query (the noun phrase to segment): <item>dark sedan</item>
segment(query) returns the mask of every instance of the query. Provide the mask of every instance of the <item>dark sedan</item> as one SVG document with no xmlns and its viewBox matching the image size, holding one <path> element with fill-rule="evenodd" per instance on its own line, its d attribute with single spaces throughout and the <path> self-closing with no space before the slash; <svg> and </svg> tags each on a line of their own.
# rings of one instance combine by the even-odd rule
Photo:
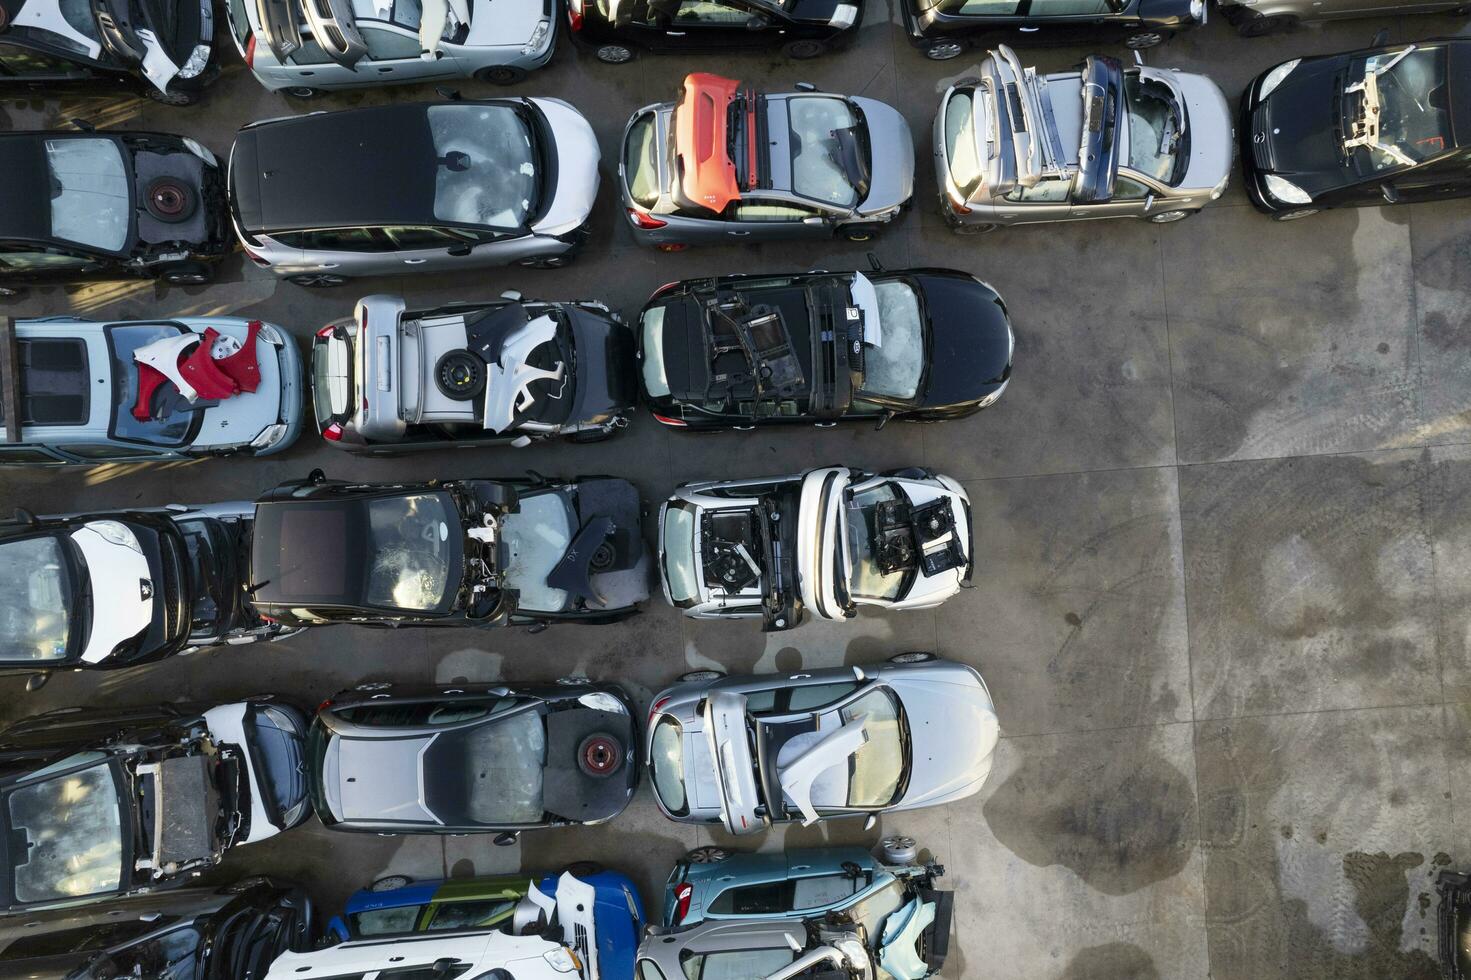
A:
<svg viewBox="0 0 1471 980">
<path fill-rule="evenodd" d="M 1248 193 L 1255 207 L 1279 220 L 1292 220 L 1332 208 L 1421 202 L 1471 195 L 1471 39 L 1456 38 L 1374 47 L 1359 51 L 1297 59 L 1278 65 L 1256 78 L 1243 94 L 1239 130 Z"/>
<path fill-rule="evenodd" d="M 937 421 L 964 417 L 996 403 L 1011 377 L 1014 334 L 1004 302 L 990 286 L 965 273 L 934 268 L 891 272 L 877 267 L 870 272 L 740 275 L 671 283 L 655 293 L 640 314 L 640 354 L 644 391 L 657 421 L 669 426 L 692 429 L 747 429 L 762 425 L 802 423 L 828 426 L 840 421 Z"/>
<path fill-rule="evenodd" d="M 639 764 L 633 706 L 620 688 L 568 678 L 554 685 L 464 685 L 448 690 L 398 691 L 389 685 L 365 685 L 323 703 L 308 736 L 312 800 L 320 820 L 331 829 L 385 833 L 456 833 L 501 831 L 496 843 L 509 844 L 522 829 L 602 823 L 623 812 L 637 787 Z"/>
<path fill-rule="evenodd" d="M 972 41 L 1015 44 L 1090 44 L 1112 35 L 1131 49 L 1145 49 L 1158 45 L 1180 31 L 1206 23 L 1207 12 L 1206 0 L 902 0 L 900 5 L 908 38 L 931 60 L 947 60 L 961 55 Z"/>
<path fill-rule="evenodd" d="M 857 32 L 863 7 L 857 0 L 796 0 L 788 3 L 766 0 L 568 0 L 568 16 L 572 37 L 609 65 L 631 62 L 640 50 L 690 54 L 713 50 L 779 48 L 785 56 L 796 59 L 812 58 L 845 42 Z"/>
</svg>

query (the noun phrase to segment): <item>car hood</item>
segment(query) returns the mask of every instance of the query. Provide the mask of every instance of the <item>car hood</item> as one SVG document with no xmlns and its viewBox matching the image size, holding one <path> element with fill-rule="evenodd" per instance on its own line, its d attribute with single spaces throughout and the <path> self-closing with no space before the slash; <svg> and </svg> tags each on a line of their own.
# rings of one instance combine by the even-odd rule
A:
<svg viewBox="0 0 1471 980">
<path fill-rule="evenodd" d="M 936 408 L 975 402 L 1009 380 L 1014 339 L 1007 311 L 999 295 L 987 285 L 971 277 L 954 275 L 920 275 L 916 278 L 923 296 L 930 328 L 931 346 L 923 405 Z"/>
<path fill-rule="evenodd" d="M 999 723 L 986 688 L 978 682 L 976 686 L 921 679 L 892 679 L 888 681 L 902 701 L 912 739 L 909 781 L 899 805 L 904 808 L 934 805 L 965 797 L 977 791 L 989 775 L 999 735 Z"/>
<path fill-rule="evenodd" d="M 908 201 L 913 195 L 915 160 L 912 134 L 907 122 L 901 114 L 884 102 L 856 97 L 849 100 L 861 109 L 866 126 L 871 157 L 869 192 L 859 209 L 863 214 L 875 213 L 893 208 Z"/>
<path fill-rule="evenodd" d="M 1342 105 L 1338 90 L 1342 83 L 1343 62 L 1336 59 L 1302 62 L 1251 113 L 1251 151 L 1256 170 L 1281 174 L 1312 195 L 1342 184 L 1348 175 L 1340 153 L 1337 132 L 1341 127 Z"/>
<path fill-rule="evenodd" d="M 299 354 L 290 338 L 270 325 L 264 325 L 255 342 L 256 360 L 260 373 L 260 382 L 255 392 L 242 391 L 205 410 L 199 431 L 192 445 L 196 451 L 245 445 L 278 422 L 299 414 L 302 386 Z M 243 343 L 248 335 L 247 321 L 233 319 L 225 321 L 211 321 L 208 325 L 222 335 Z"/>
<path fill-rule="evenodd" d="M 571 105 L 559 99 L 536 98 L 528 100 L 542 113 L 553 144 L 548 153 L 555 161 L 555 186 L 549 189 L 550 199 L 544 211 L 531 227 L 535 233 L 547 235 L 560 235 L 573 231 L 587 220 L 596 199 L 599 182 L 600 151 L 594 132 L 586 119 Z"/>
<path fill-rule="evenodd" d="M 426 807 L 422 759 L 439 735 L 389 739 L 350 738 L 332 734 L 319 771 L 313 774 L 325 792 L 316 795 L 327 800 L 335 818 L 345 823 L 362 822 L 378 823 L 389 822 L 432 827 L 443 823 Z"/>
<path fill-rule="evenodd" d="M 546 18 L 543 0 L 474 0 L 470 30 L 464 43 L 464 47 L 491 46 L 524 43 L 529 39 L 537 23 Z"/>
<path fill-rule="evenodd" d="M 1179 98 L 1183 100 L 1189 136 L 1190 154 L 1181 188 L 1212 189 L 1228 178 L 1233 168 L 1235 153 L 1234 120 L 1230 106 L 1220 88 L 1205 75 L 1161 72 L 1171 76 Z"/>
<path fill-rule="evenodd" d="M 92 584 L 91 628 L 81 655 L 83 663 L 96 664 L 105 661 L 118 644 L 139 634 L 152 624 L 155 609 L 154 590 L 162 588 L 162 582 L 156 583 L 136 534 L 119 520 L 89 522 L 71 533 L 70 537 L 82 553 Z M 103 536 L 102 530 L 123 540 L 116 542 Z"/>
</svg>

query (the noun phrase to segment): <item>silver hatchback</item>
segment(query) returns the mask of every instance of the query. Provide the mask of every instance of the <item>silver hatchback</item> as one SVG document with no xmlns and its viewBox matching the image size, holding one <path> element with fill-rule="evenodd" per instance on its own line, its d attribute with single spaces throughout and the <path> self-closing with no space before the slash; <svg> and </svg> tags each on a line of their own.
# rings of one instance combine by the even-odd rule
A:
<svg viewBox="0 0 1471 980">
<path fill-rule="evenodd" d="M 589 122 L 570 104 L 550 97 L 428 103 L 401 103 L 251 123 L 240 131 L 231 153 L 229 177 L 231 213 L 244 250 L 254 263 L 303 286 L 337 285 L 352 277 L 463 270 L 508 264 L 546 268 L 565 265 L 582 244 L 598 186 L 599 149 Z"/>
<path fill-rule="evenodd" d="M 990 52 L 978 76 L 960 80 L 945 91 L 933 126 L 933 146 L 942 213 L 955 232 L 975 233 L 1018 224 L 1135 216 L 1159 224 L 1187 218 L 1224 193 L 1235 155 L 1231 112 L 1219 87 L 1206 76 L 1134 66 L 1126 69 L 1116 59 L 1092 55 L 1075 71 L 1044 75 L 1022 66 L 1013 51 L 1004 45 Z"/>
</svg>

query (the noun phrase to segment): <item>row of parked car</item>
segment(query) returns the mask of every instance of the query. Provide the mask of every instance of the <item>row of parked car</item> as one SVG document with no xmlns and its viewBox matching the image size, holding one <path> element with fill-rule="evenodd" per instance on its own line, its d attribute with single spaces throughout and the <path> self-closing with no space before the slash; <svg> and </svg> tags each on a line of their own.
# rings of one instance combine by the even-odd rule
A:
<svg viewBox="0 0 1471 980">
<path fill-rule="evenodd" d="M 303 286 L 333 286 L 353 277 L 464 270 L 514 263 L 539 269 L 563 266 L 584 246 L 599 182 L 599 146 L 585 117 L 559 98 L 509 98 L 396 104 L 262 121 L 240 130 L 224 174 L 212 152 L 191 139 L 152 133 L 16 132 L 0 135 L 0 162 L 10 177 L 0 189 L 0 290 L 11 294 L 24 284 L 143 275 L 183 284 L 208 281 L 213 264 L 239 244 L 253 263 Z M 1206 77 L 1091 56 L 1075 71 L 1040 75 L 1004 45 L 942 95 L 932 141 L 942 214 L 954 231 L 971 233 L 1028 223 L 1130 216 L 1166 224 L 1196 213 L 1225 192 L 1239 141 L 1249 197 L 1257 208 L 1285 221 L 1335 207 L 1409 203 L 1471 194 L 1471 38 L 1387 45 L 1378 37 L 1371 49 L 1288 61 L 1262 74 L 1247 88 L 1236 120 L 1219 88 Z M 895 109 L 877 100 L 819 92 L 803 83 L 793 93 L 764 93 L 717 75 L 694 73 L 685 78 L 678 101 L 638 109 L 625 128 L 618 166 L 619 194 L 635 240 L 668 252 L 702 244 L 834 237 L 867 242 L 912 205 L 915 159 L 909 124 Z"/>
<path fill-rule="evenodd" d="M 509 85 L 552 59 L 564 5 L 538 0 L 454 0 L 377 3 L 373 0 L 226 0 L 227 27 L 245 64 L 266 88 L 303 98 L 339 89 L 463 78 Z M 17 0 L 0 8 L 0 86 L 123 85 L 169 104 L 191 104 L 219 73 L 212 0 L 157 0 L 133 6 L 113 0 L 81 5 L 60 0 Z M 696 53 L 718 50 L 778 48 L 790 58 L 810 58 L 851 43 L 861 26 L 863 3 L 816 0 L 780 4 L 770 0 L 567 0 L 565 24 L 571 37 L 604 64 L 627 64 L 642 50 Z M 1138 50 L 1158 45 L 1178 32 L 1207 22 L 1208 0 L 906 0 L 900 5 L 906 37 L 934 61 L 956 58 L 975 42 L 1079 43 L 1106 37 Z M 1471 11 L 1463 0 L 1218 0 L 1218 9 L 1247 37 L 1261 36 L 1310 20 L 1443 11 L 1462 17 Z"/>
<path fill-rule="evenodd" d="M 651 923 L 633 880 L 591 862 L 578 862 L 557 873 L 413 881 L 402 875 L 385 876 L 353 894 L 324 928 L 304 890 L 290 882 L 255 876 L 221 887 L 191 887 L 32 911 L 24 922 L 0 918 L 0 962 L 17 976 L 104 980 L 125 976 L 236 980 L 324 976 L 402 980 L 505 980 L 626 980 L 821 977 L 824 966 L 846 980 L 917 980 L 937 973 L 948 955 L 954 893 L 937 889 L 945 867 L 922 855 L 912 839 L 893 835 L 874 850 L 841 846 L 764 855 L 701 847 L 677 862 L 665 888 L 661 917 Z"/>
</svg>

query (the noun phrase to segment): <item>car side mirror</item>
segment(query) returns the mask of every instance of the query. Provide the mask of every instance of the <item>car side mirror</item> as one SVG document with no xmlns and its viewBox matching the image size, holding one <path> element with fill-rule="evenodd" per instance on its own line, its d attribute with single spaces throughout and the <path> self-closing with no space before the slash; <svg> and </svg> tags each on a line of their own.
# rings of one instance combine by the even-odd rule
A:
<svg viewBox="0 0 1471 980">
<path fill-rule="evenodd" d="M 759 15 L 752 15 L 745 23 L 745 28 L 749 31 L 757 32 L 765 30 L 770 26 L 770 22 L 765 16 Z"/>
<path fill-rule="evenodd" d="M 1155 195 L 1149 192 L 1144 200 L 1144 210 L 1149 211 L 1152 207 L 1155 200 Z"/>
<path fill-rule="evenodd" d="M 470 255 L 473 247 L 469 244 L 451 246 L 447 251 L 447 255 L 454 257 L 462 257 Z"/>
<path fill-rule="evenodd" d="M 878 819 L 878 814 L 871 811 L 868 815 L 863 828 L 865 832 L 872 830 L 877 823 Z"/>
<path fill-rule="evenodd" d="M 315 468 L 307 475 L 307 483 L 314 485 L 321 485 L 327 480 L 323 470 L 319 468 Z"/>
<path fill-rule="evenodd" d="M 1376 48 L 1385 46 L 1389 40 L 1389 30 L 1386 28 L 1381 28 L 1373 37 L 1369 43 L 1369 47 Z"/>
<path fill-rule="evenodd" d="M 875 426 L 875 431 L 880 431 L 895 417 L 896 413 L 891 410 L 887 410 L 881 416 Z"/>
<path fill-rule="evenodd" d="M 803 219 L 802 224 L 810 226 L 818 226 L 826 223 L 826 219 L 818 216 L 811 216 Z"/>
<path fill-rule="evenodd" d="M 799 91 L 806 92 L 813 92 L 817 91 L 817 87 L 812 83 L 803 81 L 795 82 L 794 88 Z"/>
<path fill-rule="evenodd" d="M 1385 182 L 1380 185 L 1381 192 L 1385 201 L 1390 204 L 1399 204 L 1401 199 L 1396 187 L 1390 182 Z"/>
</svg>

